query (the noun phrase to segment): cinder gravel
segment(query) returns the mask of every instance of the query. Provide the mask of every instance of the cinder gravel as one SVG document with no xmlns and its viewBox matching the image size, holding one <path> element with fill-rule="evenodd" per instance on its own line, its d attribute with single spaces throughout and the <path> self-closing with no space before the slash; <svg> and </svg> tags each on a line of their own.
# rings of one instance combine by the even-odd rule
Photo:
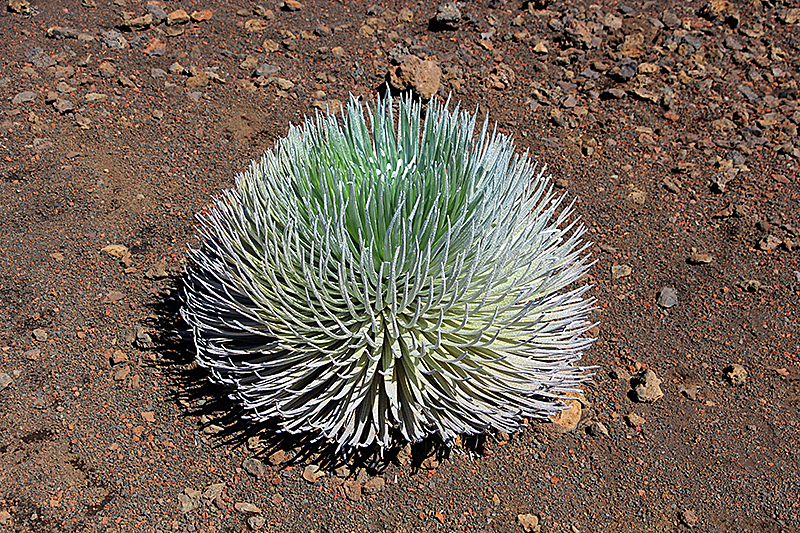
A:
<svg viewBox="0 0 800 533">
<path fill-rule="evenodd" d="M 0 16 L 0 523 L 5 531 L 316 531 L 609 531 L 796 531 L 800 529 L 798 305 L 799 233 L 800 13 L 790 1 L 586 2 L 483 0 L 453 4 L 311 0 L 262 3 L 96 1 L 3 0 Z M 590 277 L 597 304 L 597 341 L 583 362 L 597 367 L 576 430 L 564 434 L 540 423 L 518 434 L 466 442 L 447 457 L 427 457 L 424 446 L 403 449 L 378 469 L 355 463 L 345 478 L 318 469 L 321 457 L 300 458 L 292 445 L 277 449 L 234 423 L 236 411 L 193 365 L 188 345 L 174 336 L 177 289 L 186 247 L 193 242 L 193 216 L 289 127 L 320 109 L 335 109 L 351 95 L 374 99 L 393 70 L 411 53 L 442 75 L 435 94 L 486 114 L 545 164 L 589 228 L 596 263 Z M 665 395 L 655 403 L 636 403 L 630 377 L 653 370 Z M 745 368 L 747 379 L 733 387 L 723 370 Z M 674 289 L 678 303 L 667 307 L 658 300 L 664 286 Z M 689 250 L 713 253 L 713 261 L 697 259 Z M 431 79 L 408 80 L 425 89 Z M 627 275 L 608 275 L 622 264 Z"/>
</svg>

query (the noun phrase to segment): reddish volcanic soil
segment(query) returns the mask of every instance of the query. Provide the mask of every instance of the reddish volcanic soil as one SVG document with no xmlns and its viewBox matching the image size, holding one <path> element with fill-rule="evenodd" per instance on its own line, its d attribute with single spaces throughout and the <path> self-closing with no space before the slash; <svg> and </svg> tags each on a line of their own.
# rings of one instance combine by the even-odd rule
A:
<svg viewBox="0 0 800 533">
<path fill-rule="evenodd" d="M 798 86 L 800 79 L 800 11 L 789 1 L 573 2 L 482 0 L 457 4 L 305 0 L 277 3 L 117 0 L 3 0 L 0 29 L 0 529 L 7 531 L 373 532 L 452 531 L 501 532 L 800 531 L 800 360 L 798 356 L 800 281 L 800 156 Z M 438 457 L 423 445 L 392 451 L 382 462 L 367 458 L 317 474 L 318 451 L 274 440 L 237 421 L 241 414 L 192 362 L 191 344 L 173 333 L 186 327 L 176 316 L 185 251 L 194 241 L 193 219 L 250 162 L 304 117 L 355 97 L 372 100 L 398 65 L 394 81 L 486 114 L 549 169 L 587 227 L 595 262 L 588 280 L 597 305 L 595 342 L 582 361 L 597 368 L 581 405 L 570 412 L 576 425 L 534 423 L 519 434 L 471 440 Z M 647 403 L 633 388 L 648 369 L 659 379 L 663 397 Z"/>
</svg>

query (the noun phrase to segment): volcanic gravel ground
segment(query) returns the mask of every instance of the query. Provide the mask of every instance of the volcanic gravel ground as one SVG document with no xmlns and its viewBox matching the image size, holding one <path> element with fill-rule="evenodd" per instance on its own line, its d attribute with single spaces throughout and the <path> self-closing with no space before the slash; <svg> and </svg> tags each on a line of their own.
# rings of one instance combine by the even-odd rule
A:
<svg viewBox="0 0 800 533">
<path fill-rule="evenodd" d="M 798 86 L 800 78 L 800 9 L 786 1 L 572 2 L 483 0 L 448 6 L 427 3 L 287 0 L 280 4 L 180 2 L 10 0 L 0 15 L 0 522 L 5 531 L 365 531 L 634 531 L 800 531 L 798 304 L 800 289 Z M 455 447 L 448 457 L 427 456 L 425 446 L 388 454 L 384 464 L 356 462 L 320 476 L 313 466 L 319 459 L 293 447 L 269 448 L 233 421 L 239 414 L 192 364 L 191 344 L 170 333 L 185 327 L 174 317 L 186 249 L 193 241 L 193 216 L 294 123 L 354 96 L 374 100 L 392 71 L 394 84 L 478 110 L 548 167 L 558 187 L 571 197 L 593 243 L 592 295 L 596 300 L 597 340 L 583 360 L 596 368 L 583 402 L 555 424 L 536 423 L 517 435 L 493 435 Z M 648 398 L 633 388 L 648 368 L 660 381 L 661 399 L 651 378 Z"/>
</svg>

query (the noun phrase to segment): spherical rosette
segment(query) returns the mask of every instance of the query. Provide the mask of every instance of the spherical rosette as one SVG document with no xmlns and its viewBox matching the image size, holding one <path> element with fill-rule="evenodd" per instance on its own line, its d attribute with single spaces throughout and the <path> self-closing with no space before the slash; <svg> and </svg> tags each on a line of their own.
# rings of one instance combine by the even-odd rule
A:
<svg viewBox="0 0 800 533">
<path fill-rule="evenodd" d="M 235 188 L 222 193 L 198 219 L 199 247 L 191 251 L 182 315 L 193 330 L 198 363 L 209 370 L 213 380 L 227 386 L 253 419 L 274 422 L 285 432 L 309 434 L 334 443 L 341 452 L 369 446 L 390 447 L 397 436 L 415 443 L 433 435 L 449 443 L 457 434 L 476 434 L 490 430 L 517 431 L 526 417 L 541 418 L 559 409 L 559 396 L 578 389 L 587 372 L 576 363 L 591 340 L 585 337 L 591 303 L 584 297 L 587 286 L 572 287 L 588 269 L 582 227 L 571 216 L 562 196 L 555 195 L 545 170 L 527 154 L 517 153 L 512 139 L 489 129 L 487 120 L 478 129 L 473 114 L 433 101 L 426 107 L 408 98 L 386 99 L 365 108 L 353 99 L 340 116 L 325 113 L 296 127 L 236 179 Z"/>
</svg>

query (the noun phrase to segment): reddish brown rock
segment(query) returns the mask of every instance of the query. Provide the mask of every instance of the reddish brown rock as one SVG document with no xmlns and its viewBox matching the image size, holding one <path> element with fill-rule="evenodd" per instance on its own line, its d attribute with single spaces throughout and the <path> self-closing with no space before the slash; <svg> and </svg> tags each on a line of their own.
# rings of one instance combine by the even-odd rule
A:
<svg viewBox="0 0 800 533">
<path fill-rule="evenodd" d="M 563 400 L 567 407 L 555 414 L 550 416 L 552 423 L 552 429 L 559 433 L 568 433 L 576 430 L 581 419 L 583 409 L 583 405 L 586 401 L 585 396 L 580 393 L 572 393 L 564 396 Z"/>
<path fill-rule="evenodd" d="M 389 81 L 392 87 L 398 90 L 403 91 L 411 90 L 424 99 L 430 99 L 438 90 L 442 76 L 442 72 L 440 68 L 434 61 L 428 60 L 424 60 L 412 55 L 407 55 L 399 65 L 389 71 Z"/>
<path fill-rule="evenodd" d="M 211 19 L 213 15 L 212 11 L 208 9 L 203 9 L 201 10 L 193 11 L 191 14 L 191 19 L 196 22 L 202 22 L 207 21 Z"/>
<path fill-rule="evenodd" d="M 170 25 L 183 24 L 188 23 L 191 19 L 189 15 L 184 9 L 178 9 L 168 14 L 167 19 L 167 24 Z"/>
</svg>

